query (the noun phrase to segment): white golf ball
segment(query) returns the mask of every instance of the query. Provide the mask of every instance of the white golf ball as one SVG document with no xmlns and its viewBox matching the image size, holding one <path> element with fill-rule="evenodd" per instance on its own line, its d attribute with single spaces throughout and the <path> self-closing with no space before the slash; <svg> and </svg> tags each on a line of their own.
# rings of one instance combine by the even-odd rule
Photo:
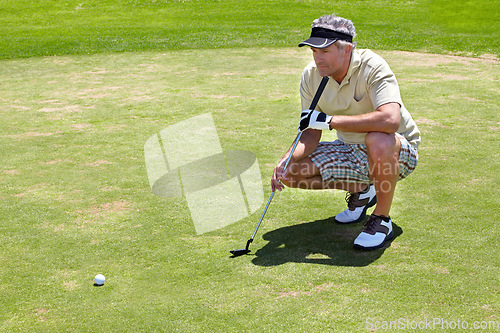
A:
<svg viewBox="0 0 500 333">
<path fill-rule="evenodd" d="M 103 285 L 105 283 L 105 279 L 104 275 L 100 274 L 99 274 L 95 276 L 94 281 L 96 285 Z"/>
</svg>

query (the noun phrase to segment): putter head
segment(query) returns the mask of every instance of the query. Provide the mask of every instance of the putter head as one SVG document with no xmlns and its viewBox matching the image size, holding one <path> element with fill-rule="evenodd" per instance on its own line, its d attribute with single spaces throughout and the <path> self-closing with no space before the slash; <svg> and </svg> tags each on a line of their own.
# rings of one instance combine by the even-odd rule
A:
<svg viewBox="0 0 500 333">
<path fill-rule="evenodd" d="M 246 244 L 246 248 L 245 249 L 241 249 L 235 250 L 230 251 L 231 255 L 232 253 L 234 258 L 235 257 L 241 256 L 247 254 L 251 252 L 251 250 L 249 250 L 249 246 L 253 241 L 253 237 L 249 239 Z"/>
<path fill-rule="evenodd" d="M 241 256 L 247 254 L 251 252 L 251 250 L 247 249 L 239 249 L 237 250 L 231 250 L 230 253 L 234 255 L 232 256 L 235 257 Z"/>
</svg>

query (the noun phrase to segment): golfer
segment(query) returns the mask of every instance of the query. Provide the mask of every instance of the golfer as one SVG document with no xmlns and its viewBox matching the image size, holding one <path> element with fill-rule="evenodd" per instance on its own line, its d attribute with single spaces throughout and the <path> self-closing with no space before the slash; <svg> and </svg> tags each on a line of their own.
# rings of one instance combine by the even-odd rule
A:
<svg viewBox="0 0 500 333">
<path fill-rule="evenodd" d="M 406 177 L 415 169 L 418 159 L 417 151 L 420 141 L 420 133 L 410 114 L 403 105 L 397 81 L 389 66 L 380 56 L 369 50 L 357 49 L 353 39 L 356 35 L 352 21 L 333 15 L 325 15 L 314 21 L 310 38 L 298 45 L 311 47 L 314 61 L 303 69 L 300 86 L 302 112 L 298 130 L 302 135 L 285 172 L 282 171 L 292 147 L 280 160 L 274 170 L 271 181 L 273 190 L 282 190 L 284 186 L 307 189 L 338 189 L 347 191 L 346 200 L 349 208 L 335 216 L 335 221 L 342 224 L 355 223 L 365 219 L 367 209 L 375 205 L 373 212 L 368 218 L 362 231 L 354 241 L 354 247 L 367 250 L 379 248 L 393 237 L 392 221 L 389 215 L 397 181 Z M 306 110 L 322 78 L 328 76 L 329 80 L 315 110 Z M 335 130 L 338 138 L 331 142 L 320 142 L 323 130 Z"/>
</svg>

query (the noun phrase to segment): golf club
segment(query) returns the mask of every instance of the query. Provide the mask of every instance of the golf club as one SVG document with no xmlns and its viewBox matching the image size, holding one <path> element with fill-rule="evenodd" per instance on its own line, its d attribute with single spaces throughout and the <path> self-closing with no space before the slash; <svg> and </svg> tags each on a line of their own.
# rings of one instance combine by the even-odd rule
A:
<svg viewBox="0 0 500 333">
<path fill-rule="evenodd" d="M 257 232 L 265 215 L 275 193 L 275 191 L 273 191 L 260 218 L 260 219 L 250 239 L 248 240 L 244 249 L 232 250 L 229 252 L 235 257 L 236 257 L 250 253 L 249 247 L 251 243 L 252 243 Z M 311 110 L 315 108 L 328 81 L 328 77 L 323 77 L 320 83 L 313 99 L 310 106 Z M 294 152 L 298 143 L 303 132 L 299 132 L 284 166 L 283 172 L 285 172 L 287 168 L 292 155 Z"/>
</svg>

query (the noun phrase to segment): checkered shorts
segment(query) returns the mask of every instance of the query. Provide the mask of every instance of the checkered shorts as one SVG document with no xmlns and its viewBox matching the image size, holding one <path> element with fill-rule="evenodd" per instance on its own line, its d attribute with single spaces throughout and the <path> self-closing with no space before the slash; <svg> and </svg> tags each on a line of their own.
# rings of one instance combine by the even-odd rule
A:
<svg viewBox="0 0 500 333">
<path fill-rule="evenodd" d="M 333 182 L 331 181 L 344 182 L 370 183 L 368 158 L 366 145 L 362 144 L 348 144 L 338 140 L 330 142 L 320 142 L 316 150 L 309 156 L 319 170 L 324 182 Z M 401 144 L 401 148 L 399 158 L 399 180 L 408 176 L 415 168 L 418 162 L 418 154 L 416 149 L 402 136 L 398 134 Z"/>
</svg>

